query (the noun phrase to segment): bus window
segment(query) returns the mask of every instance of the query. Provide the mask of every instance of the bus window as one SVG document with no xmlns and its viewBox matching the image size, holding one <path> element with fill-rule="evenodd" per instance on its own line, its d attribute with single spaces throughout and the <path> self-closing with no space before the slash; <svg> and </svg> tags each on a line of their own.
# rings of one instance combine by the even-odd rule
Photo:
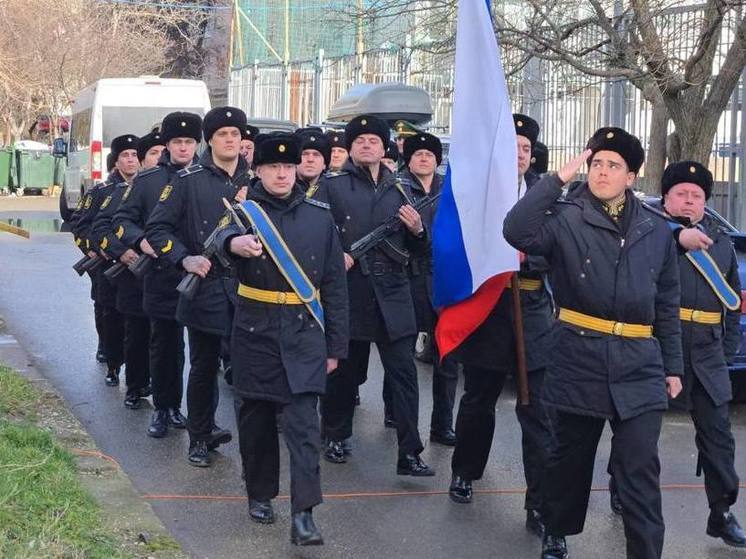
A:
<svg viewBox="0 0 746 559">
<path fill-rule="evenodd" d="M 159 123 L 168 113 L 179 111 L 190 112 L 204 116 L 204 109 L 199 108 L 167 107 L 122 107 L 104 106 L 102 110 L 103 128 L 102 140 L 105 147 L 109 147 L 113 139 L 120 135 L 129 133 L 137 135 L 143 135 L 151 131 L 154 123 Z"/>
<path fill-rule="evenodd" d="M 72 115 L 72 127 L 70 133 L 70 144 L 69 151 L 72 152 L 84 150 L 89 148 L 92 108 L 88 108 Z"/>
</svg>

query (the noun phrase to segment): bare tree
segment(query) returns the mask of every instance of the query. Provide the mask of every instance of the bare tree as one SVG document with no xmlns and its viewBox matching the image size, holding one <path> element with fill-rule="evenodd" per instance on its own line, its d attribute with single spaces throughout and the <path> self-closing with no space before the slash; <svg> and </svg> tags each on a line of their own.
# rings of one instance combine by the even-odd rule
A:
<svg viewBox="0 0 746 559">
<path fill-rule="evenodd" d="M 660 177 L 666 160 L 693 159 L 707 164 L 720 117 L 726 107 L 746 64 L 746 20 L 742 15 L 743 0 L 707 0 L 697 6 L 686 0 L 557 0 L 550 2 L 535 0 L 497 2 L 493 1 L 494 26 L 502 45 L 508 74 L 517 72 L 533 58 L 566 65 L 574 71 L 601 81 L 623 79 L 634 85 L 652 105 L 652 125 L 646 175 L 652 182 Z M 446 53 L 454 48 L 456 0 L 409 1 L 405 0 L 375 0 L 367 3 L 362 17 L 412 17 L 415 23 L 411 32 L 432 37 L 421 47 L 415 42 L 414 47 Z M 344 12 L 351 21 L 362 16 L 354 6 Z M 666 141 L 669 119 L 674 123 L 674 134 Z M 690 14 L 686 17 L 672 17 L 683 13 Z"/>
<path fill-rule="evenodd" d="M 0 121 L 4 129 L 3 135 L 6 142 L 25 137 L 30 126 L 41 115 L 49 115 L 52 133 L 59 130 L 59 117 L 70 105 L 77 91 L 96 80 L 105 77 L 129 77 L 144 74 L 160 74 L 172 70 L 172 61 L 167 57 L 177 42 L 183 50 L 191 48 L 200 40 L 199 29 L 208 14 L 184 9 L 180 0 L 162 0 L 154 7 L 143 4 L 122 5 L 84 0 L 5 0 L 0 2 Z"/>
</svg>

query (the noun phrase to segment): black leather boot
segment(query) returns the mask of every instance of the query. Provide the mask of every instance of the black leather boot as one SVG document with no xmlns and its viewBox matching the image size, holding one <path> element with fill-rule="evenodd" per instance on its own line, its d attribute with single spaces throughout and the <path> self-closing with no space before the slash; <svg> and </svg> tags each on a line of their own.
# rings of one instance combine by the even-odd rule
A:
<svg viewBox="0 0 746 559">
<path fill-rule="evenodd" d="M 275 519 L 271 501 L 262 501 L 249 498 L 249 514 L 252 521 L 262 524 L 273 524 Z"/>
<path fill-rule="evenodd" d="M 200 440 L 191 442 L 189 447 L 188 460 L 192 466 L 206 468 L 211 466 L 211 461 L 206 441 Z"/>
<path fill-rule="evenodd" d="M 106 375 L 105 382 L 107 386 L 115 387 L 119 385 L 119 368 L 118 367 L 114 368 L 109 368 Z"/>
<path fill-rule="evenodd" d="M 303 546 L 314 545 L 323 545 L 323 539 L 320 532 L 314 523 L 311 509 L 292 514 L 291 537 L 291 542 L 295 545 Z"/>
<path fill-rule="evenodd" d="M 542 559 L 568 559 L 569 555 L 567 549 L 566 541 L 564 536 L 554 536 L 545 534 L 542 543 Z"/>
<path fill-rule="evenodd" d="M 401 455 L 397 462 L 397 475 L 407 475 L 417 477 L 429 477 L 435 475 L 435 471 L 430 467 L 417 455 L 411 455 Z"/>
<path fill-rule="evenodd" d="M 339 464 L 347 462 L 342 441 L 338 441 L 328 440 L 326 443 L 323 454 L 323 458 L 330 463 Z"/>
<path fill-rule="evenodd" d="M 152 415 L 150 424 L 147 432 L 148 436 L 155 438 L 160 438 L 165 437 L 167 433 L 168 419 L 167 410 L 155 410 Z"/>
<path fill-rule="evenodd" d="M 741 548 L 746 547 L 746 536 L 738 521 L 732 512 L 716 513 L 712 511 L 708 519 L 706 532 L 709 536 L 722 539 L 727 545 Z"/>
<path fill-rule="evenodd" d="M 167 410 L 168 418 L 168 424 L 178 429 L 186 429 L 186 419 L 181 413 L 179 408 L 170 408 Z"/>
<path fill-rule="evenodd" d="M 467 504 L 471 503 L 473 498 L 472 481 L 456 475 L 452 477 L 452 480 L 449 489 L 449 496 L 453 502 L 461 504 Z"/>
</svg>

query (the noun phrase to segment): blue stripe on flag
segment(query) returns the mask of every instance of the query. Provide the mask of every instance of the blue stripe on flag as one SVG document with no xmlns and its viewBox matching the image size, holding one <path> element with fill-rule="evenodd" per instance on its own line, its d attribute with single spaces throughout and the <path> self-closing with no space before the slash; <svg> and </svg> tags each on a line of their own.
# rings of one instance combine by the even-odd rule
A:
<svg viewBox="0 0 746 559">
<path fill-rule="evenodd" d="M 448 164 L 442 192 L 434 222 L 433 230 L 439 233 L 433 237 L 434 271 L 434 306 L 439 307 L 454 304 L 472 295 L 473 291 L 473 282 L 463 238 L 459 215 L 453 193 L 451 181 L 451 168 Z"/>
</svg>

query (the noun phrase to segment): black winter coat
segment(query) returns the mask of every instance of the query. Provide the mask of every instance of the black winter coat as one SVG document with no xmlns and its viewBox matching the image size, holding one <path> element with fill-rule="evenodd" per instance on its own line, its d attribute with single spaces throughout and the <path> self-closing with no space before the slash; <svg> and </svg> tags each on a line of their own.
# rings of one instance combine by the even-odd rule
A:
<svg viewBox="0 0 746 559">
<path fill-rule="evenodd" d="M 427 229 L 419 238 L 403 227 L 388 238 L 388 253 L 381 248 L 375 248 L 364 256 L 365 262 L 357 262 L 347 273 L 350 313 L 350 338 L 356 340 L 378 340 L 387 338 L 392 341 L 408 336 L 416 336 L 417 330 L 414 309 L 406 265 L 412 252 L 419 253 L 427 249 L 428 243 Z M 396 184 L 398 178 L 382 165 L 378 185 L 374 183 L 368 171 L 354 165 L 349 159 L 341 172 L 325 175 L 314 198 L 329 203 L 340 237 L 343 250 L 348 251 L 351 245 L 371 231 L 391 216 L 397 215 L 400 207 L 411 201 L 412 193 L 408 185 L 400 182 L 400 187 L 406 195 L 406 199 Z"/>
<path fill-rule="evenodd" d="M 112 220 L 112 228 L 124 244 L 138 252 L 140 243 L 145 237 L 145 226 L 166 185 L 171 184 L 181 168 L 171 164 L 169 153 L 165 150 L 157 166 L 141 172 L 136 176 L 129 194 L 124 198 Z M 182 268 L 173 266 L 166 259 L 158 258 L 143 279 L 143 299 L 142 306 L 145 313 L 152 318 L 167 320 L 174 320 L 179 297 L 176 288 L 184 274 Z"/>
<path fill-rule="evenodd" d="M 732 390 L 727 363 L 732 361 L 739 348 L 741 339 L 740 322 L 740 310 L 728 311 L 724 308 L 705 279 L 694 267 L 685 255 L 684 251 L 680 249 L 679 262 L 681 289 L 681 307 L 690 309 L 714 312 L 725 312 L 723 321 L 718 325 L 709 325 L 686 321 L 681 321 L 685 371 L 683 392 L 677 399 L 682 400 L 685 405 L 690 406 L 690 398 L 694 377 L 698 379 L 716 405 L 720 406 L 732 399 Z M 706 215 L 699 225 L 714 242 L 707 251 L 716 263 L 731 287 L 740 295 L 741 286 L 738 271 L 738 263 L 730 236 L 713 218 Z"/>
<path fill-rule="evenodd" d="M 281 200 L 271 196 L 258 181 L 250 190 L 248 198 L 257 202 L 267 214 L 309 279 L 319 291 L 324 313 L 324 331 L 304 305 L 284 305 L 259 302 L 239 296 L 233 322 L 231 363 L 233 374 L 233 387 L 240 395 L 249 398 L 289 403 L 291 394 L 309 393 L 324 394 L 326 381 L 326 358 L 346 358 L 348 342 L 348 306 L 346 277 L 342 250 L 331 214 L 325 204 L 307 198 L 298 184 L 287 200 Z M 225 254 L 235 259 L 238 279 L 244 285 L 263 290 L 286 292 L 293 291 L 267 252 L 256 258 L 239 258 L 229 252 L 229 242 L 240 230 L 232 223 L 220 233 L 220 244 Z"/>
<path fill-rule="evenodd" d="M 546 403 L 569 412 L 600 417 L 628 419 L 648 411 L 667 409 L 665 375 L 683 375 L 679 305 L 680 290 L 677 252 L 673 236 L 665 220 L 649 211 L 628 191 L 625 207 L 627 230 L 623 237 L 617 226 L 597 208 L 586 184 L 581 185 L 567 202 L 557 202 L 563 185 L 556 175 L 548 175 L 535 184 L 511 210 L 504 223 L 504 235 L 510 244 L 526 253 L 545 256 L 551 265 L 550 279 L 557 306 L 603 319 L 634 324 L 653 325 L 654 338 L 637 338 L 608 335 L 556 321 L 553 330 L 544 393 Z"/>
<path fill-rule="evenodd" d="M 201 255 L 204 250 L 204 242 L 216 228 L 226 211 L 222 199 L 232 201 L 240 188 L 248 185 L 248 165 L 244 159 L 239 157 L 237 168 L 232 178 L 214 164 L 210 149 L 202 154 L 199 164 L 179 171 L 173 183 L 165 187 L 145 227 L 145 235 L 156 252 L 174 267 L 181 268 L 183 259 L 191 255 Z M 226 287 L 230 285 L 230 270 L 223 266 L 214 258 L 209 274 L 203 279 L 193 300 L 179 299 L 176 315 L 177 320 L 187 326 L 214 335 L 226 335 L 229 316 Z"/>
</svg>

